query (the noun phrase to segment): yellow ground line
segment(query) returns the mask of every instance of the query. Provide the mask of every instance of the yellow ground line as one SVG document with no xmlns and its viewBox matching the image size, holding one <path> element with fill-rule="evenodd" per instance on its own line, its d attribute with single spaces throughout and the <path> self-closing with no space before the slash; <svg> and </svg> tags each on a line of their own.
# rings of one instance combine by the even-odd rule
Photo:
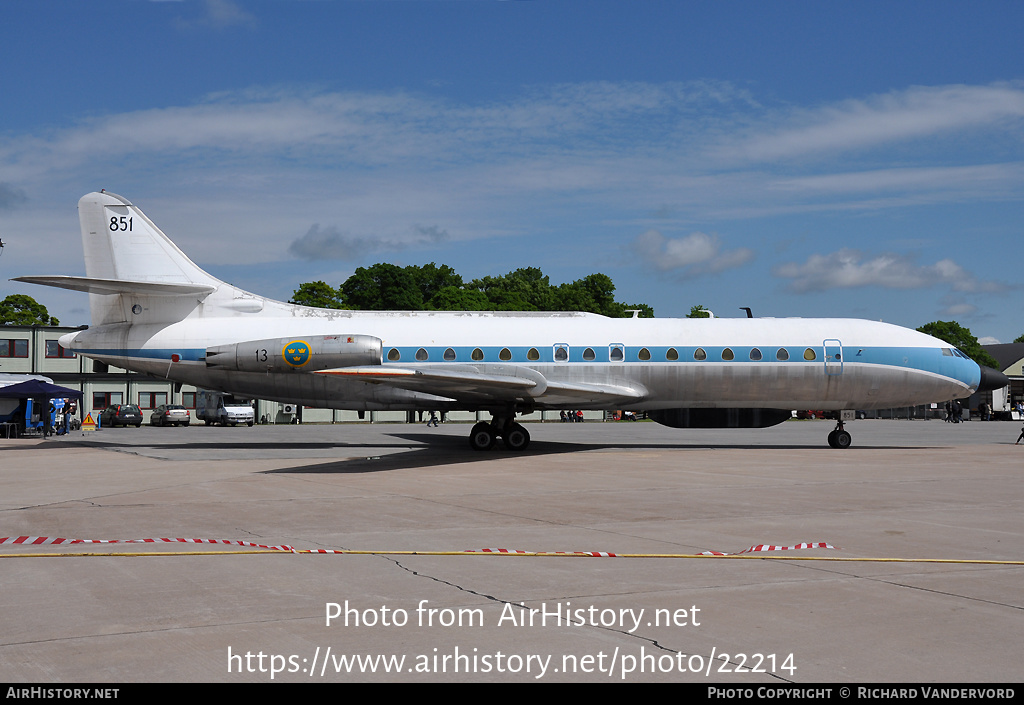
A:
<svg viewBox="0 0 1024 705">
<path fill-rule="evenodd" d="M 1024 560 L 956 559 L 922 558 L 896 558 L 775 555 L 751 554 L 717 555 L 653 553 L 631 554 L 616 554 L 612 556 L 594 556 L 589 553 L 534 552 L 518 553 L 451 551 L 380 550 L 339 550 L 323 553 L 316 550 L 298 550 L 294 552 L 314 555 L 392 555 L 425 556 L 497 557 L 594 558 L 629 558 L 749 560 L 900 563 L 966 564 L 991 565 L 1024 565 Z M 102 557 L 159 557 L 233 555 L 289 555 L 293 552 L 271 550 L 235 550 L 231 551 L 120 552 L 88 552 L 0 554 L 0 558 Z"/>
</svg>

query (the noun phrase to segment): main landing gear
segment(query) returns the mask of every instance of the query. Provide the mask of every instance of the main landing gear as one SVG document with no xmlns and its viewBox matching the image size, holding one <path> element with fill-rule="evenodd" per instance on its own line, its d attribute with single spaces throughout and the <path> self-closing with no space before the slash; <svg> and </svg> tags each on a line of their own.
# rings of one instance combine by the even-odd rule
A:
<svg viewBox="0 0 1024 705">
<path fill-rule="evenodd" d="M 530 442 L 530 434 L 521 424 L 517 423 L 511 418 L 496 418 L 490 422 L 481 422 L 474 425 L 469 438 L 470 445 L 474 450 L 482 451 L 491 449 L 500 436 L 508 450 L 519 452 L 525 450 Z"/>
<path fill-rule="evenodd" d="M 852 437 L 850 433 L 845 430 L 843 421 L 839 420 L 835 428 L 828 436 L 828 443 L 832 448 L 843 449 L 850 447 L 852 443 Z"/>
</svg>

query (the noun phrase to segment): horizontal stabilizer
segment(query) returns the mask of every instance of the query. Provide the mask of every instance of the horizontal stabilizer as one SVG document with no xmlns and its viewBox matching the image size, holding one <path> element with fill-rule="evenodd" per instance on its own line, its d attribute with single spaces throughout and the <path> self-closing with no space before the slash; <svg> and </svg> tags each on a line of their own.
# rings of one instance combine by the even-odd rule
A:
<svg viewBox="0 0 1024 705">
<path fill-rule="evenodd" d="M 29 276 L 17 277 L 11 280 L 16 281 L 98 294 L 114 295 L 127 293 L 140 295 L 159 296 L 205 295 L 215 291 L 214 286 L 204 284 L 122 280 L 71 276 L 56 275 L 52 276 Z"/>
</svg>

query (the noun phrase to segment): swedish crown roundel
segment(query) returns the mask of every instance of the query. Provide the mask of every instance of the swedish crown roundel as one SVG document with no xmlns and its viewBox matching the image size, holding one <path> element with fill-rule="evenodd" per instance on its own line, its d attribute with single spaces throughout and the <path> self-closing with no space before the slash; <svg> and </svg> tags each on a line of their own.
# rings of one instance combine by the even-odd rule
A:
<svg viewBox="0 0 1024 705">
<path fill-rule="evenodd" d="M 282 357 L 287 364 L 292 367 L 301 367 L 309 362 L 310 354 L 310 350 L 309 346 L 305 341 L 299 340 L 294 340 L 286 345 L 282 350 Z"/>
</svg>

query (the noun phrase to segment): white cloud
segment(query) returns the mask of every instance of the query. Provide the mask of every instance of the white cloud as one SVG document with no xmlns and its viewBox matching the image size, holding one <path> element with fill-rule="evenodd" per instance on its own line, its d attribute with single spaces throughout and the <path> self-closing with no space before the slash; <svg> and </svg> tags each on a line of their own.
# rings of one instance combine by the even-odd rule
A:
<svg viewBox="0 0 1024 705">
<path fill-rule="evenodd" d="M 804 264 L 792 262 L 775 266 L 771 272 L 777 277 L 791 280 L 787 287 L 791 291 L 799 293 L 814 291 L 872 286 L 893 289 L 918 289 L 941 285 L 958 292 L 1000 292 L 1010 290 L 1008 285 L 980 280 L 952 260 L 944 259 L 930 265 L 918 265 L 912 257 L 895 254 L 882 254 L 867 258 L 859 251 L 845 248 L 827 255 L 812 254 Z"/>
<path fill-rule="evenodd" d="M 898 142 L 905 142 L 952 132 L 997 126 L 1001 123 L 1019 124 L 1024 118 L 1024 88 L 1017 82 L 980 86 L 956 85 L 933 87 L 914 87 L 858 100 L 849 100 L 811 110 L 798 110 L 783 116 L 777 129 L 766 129 L 763 123 L 747 138 L 723 146 L 722 151 L 730 156 L 759 161 L 795 158 L 853 150 L 869 149 Z"/>
<path fill-rule="evenodd" d="M 633 249 L 647 265 L 661 272 L 673 272 L 684 278 L 717 273 L 746 264 L 754 258 L 753 251 L 745 248 L 723 251 L 720 238 L 716 235 L 710 235 L 700 232 L 695 232 L 680 238 L 667 238 L 655 229 L 650 229 L 637 237 L 632 244 Z"/>
</svg>

